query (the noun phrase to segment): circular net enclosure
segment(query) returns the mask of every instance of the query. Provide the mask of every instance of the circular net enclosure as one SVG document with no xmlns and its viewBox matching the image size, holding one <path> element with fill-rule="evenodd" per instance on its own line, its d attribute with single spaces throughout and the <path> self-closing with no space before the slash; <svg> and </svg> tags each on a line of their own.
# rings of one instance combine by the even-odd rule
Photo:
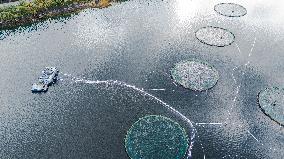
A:
<svg viewBox="0 0 284 159">
<path fill-rule="evenodd" d="M 282 125 L 284 125 L 284 88 L 272 87 L 271 88 L 267 88 L 259 93 L 259 105 L 263 112 L 273 120 Z"/>
<path fill-rule="evenodd" d="M 238 4 L 232 3 L 220 3 L 216 5 L 215 4 L 214 9 L 218 14 L 229 17 L 239 17 L 243 16 L 247 14 L 247 12 L 246 8 Z"/>
<path fill-rule="evenodd" d="M 217 70 L 212 66 L 205 62 L 200 61 L 195 59 L 190 59 L 190 60 L 177 63 L 172 69 L 171 71 L 171 75 L 175 82 L 186 88 L 196 91 L 200 91 L 207 90 L 215 86 L 217 82 L 219 79 L 219 74 Z"/>
<path fill-rule="evenodd" d="M 234 34 L 226 29 L 218 27 L 208 26 L 206 27 L 205 27 L 198 29 L 195 33 L 196 38 L 201 42 L 207 45 L 213 46 L 222 47 L 230 45 L 234 42 L 235 38 Z"/>
<path fill-rule="evenodd" d="M 184 129 L 176 122 L 168 118 L 161 116 L 153 115 L 149 115 L 151 116 L 146 116 L 136 121 L 128 131 L 125 140 L 125 147 L 128 154 L 131 159 L 180 159 L 184 158 L 188 148 L 189 139 Z"/>
</svg>

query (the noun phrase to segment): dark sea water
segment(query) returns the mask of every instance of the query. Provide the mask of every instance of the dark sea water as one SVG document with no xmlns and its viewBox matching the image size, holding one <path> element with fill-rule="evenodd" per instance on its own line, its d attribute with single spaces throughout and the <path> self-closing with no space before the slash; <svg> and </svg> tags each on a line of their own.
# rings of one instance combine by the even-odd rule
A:
<svg viewBox="0 0 284 159">
<path fill-rule="evenodd" d="M 124 138 L 127 131 L 135 121 L 146 115 L 163 115 L 169 117 L 185 127 L 189 135 L 194 128 L 178 114 L 166 108 L 164 102 L 178 111 L 191 121 L 196 130 L 192 155 L 194 159 L 206 158 L 211 159 L 231 158 L 264 159 L 284 159 L 284 129 L 260 111 L 257 101 L 257 93 L 267 87 L 275 86 L 284 87 L 284 34 L 283 3 L 277 0 L 247 1 L 233 1 L 247 8 L 247 15 L 235 18 L 224 17 L 214 12 L 214 5 L 224 1 L 173 0 L 153 1 L 136 0 L 114 5 L 105 9 L 89 9 L 66 19 L 48 21 L 9 32 L 4 30 L 0 34 L 0 141 L 0 158 L 74 158 L 121 159 L 128 158 L 124 148 Z M 199 59 L 211 64 L 219 71 L 220 79 L 215 87 L 205 92 L 194 92 L 174 84 L 170 76 L 170 70 L 175 63 L 191 58 Z M 204 26 L 213 26 L 225 28 L 235 34 L 235 40 L 232 45 L 224 47 L 209 46 L 199 42 L 195 37 L 195 31 Z M 44 94 L 32 94 L 30 90 L 32 83 L 36 81 L 41 71 L 46 66 L 57 66 L 60 70 L 60 80 Z M 124 82 L 129 85 L 117 83 L 90 83 L 97 80 L 115 80 Z M 202 125 L 197 123 L 221 123 L 221 125 L 206 124 Z M 82 79 L 90 80 L 81 83 Z M 142 89 L 150 95 L 143 93 Z M 134 90 L 132 86 L 139 88 Z"/>
</svg>

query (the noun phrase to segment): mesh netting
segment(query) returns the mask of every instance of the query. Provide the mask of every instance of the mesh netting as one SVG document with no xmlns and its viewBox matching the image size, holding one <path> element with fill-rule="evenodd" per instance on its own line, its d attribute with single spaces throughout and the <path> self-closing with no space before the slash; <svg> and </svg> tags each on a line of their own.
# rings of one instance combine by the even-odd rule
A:
<svg viewBox="0 0 284 159">
<path fill-rule="evenodd" d="M 181 159 L 184 157 L 187 151 L 188 147 L 189 140 L 187 135 L 185 131 L 179 124 L 168 118 L 162 116 L 150 115 L 139 119 L 138 121 L 134 123 L 127 133 L 125 140 L 125 147 L 128 154 L 131 159 Z"/>
<path fill-rule="evenodd" d="M 201 28 L 195 32 L 195 35 L 198 40 L 203 43 L 211 46 L 215 46 L 222 47 L 230 45 L 234 42 L 235 37 L 233 33 L 223 28 L 217 27 L 208 26 L 206 27 Z"/>
<path fill-rule="evenodd" d="M 247 9 L 242 6 L 238 4 L 232 3 L 222 3 L 215 5 L 214 9 L 218 14 L 229 17 L 239 17 L 243 16 L 247 14 Z"/>
<path fill-rule="evenodd" d="M 282 125 L 284 125 L 284 90 L 283 88 L 273 87 L 271 88 L 267 88 L 259 93 L 259 104 L 264 113 L 277 122 Z"/>
<path fill-rule="evenodd" d="M 218 71 L 212 66 L 211 66 L 205 62 L 200 61 L 195 59 L 190 59 L 190 60 L 177 63 L 173 69 L 171 70 L 171 74 L 174 80 L 181 85 L 186 88 L 197 91 L 201 91 L 209 89 L 216 85 L 217 81 L 218 81 L 219 77 Z"/>
</svg>

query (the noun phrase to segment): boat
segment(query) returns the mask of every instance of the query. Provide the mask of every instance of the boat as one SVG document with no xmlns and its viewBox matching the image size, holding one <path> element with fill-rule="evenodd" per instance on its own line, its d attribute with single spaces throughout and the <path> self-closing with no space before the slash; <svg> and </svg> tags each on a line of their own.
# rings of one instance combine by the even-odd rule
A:
<svg viewBox="0 0 284 159">
<path fill-rule="evenodd" d="M 37 83 L 34 83 L 32 86 L 32 87 L 31 91 L 34 92 L 46 92 L 48 89 L 48 87 L 57 81 L 57 78 L 59 71 L 56 67 L 46 67 L 42 72 L 42 73 L 39 78 Z"/>
<path fill-rule="evenodd" d="M 47 85 L 50 86 L 51 84 L 56 82 L 59 71 L 56 67 L 46 67 L 42 72 L 41 76 L 39 78 L 39 82 L 42 82 Z"/>
<path fill-rule="evenodd" d="M 45 83 L 37 82 L 39 83 L 34 83 L 32 86 L 32 87 L 31 91 L 34 92 L 46 92 L 48 89 L 48 85 L 44 84 Z"/>
<path fill-rule="evenodd" d="M 53 74 L 58 75 L 59 71 L 56 67 L 47 67 L 41 72 L 44 74 L 52 74 L 55 73 Z"/>
</svg>

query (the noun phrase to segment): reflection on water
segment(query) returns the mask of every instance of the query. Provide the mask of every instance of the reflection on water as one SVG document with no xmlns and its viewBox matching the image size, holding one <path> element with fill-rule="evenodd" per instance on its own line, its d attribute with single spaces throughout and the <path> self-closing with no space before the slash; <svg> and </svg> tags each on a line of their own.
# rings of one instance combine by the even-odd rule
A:
<svg viewBox="0 0 284 159">
<path fill-rule="evenodd" d="M 283 6 L 280 2 L 264 0 L 256 2 L 246 1 L 236 1 L 248 10 L 248 14 L 243 17 L 233 19 L 218 15 L 214 10 L 214 6 L 221 1 L 187 1 L 183 0 L 143 1 L 136 0 L 114 5 L 106 9 L 88 9 L 62 22 L 56 20 L 40 23 L 30 27 L 13 31 L 7 37 L 5 32 L 1 32 L 0 51 L 0 82 L 0 117 L 1 121 L 0 134 L 0 158 L 127 158 L 123 143 L 126 131 L 140 117 L 151 114 L 158 114 L 173 118 L 182 125 L 186 125 L 183 120 L 163 107 L 159 102 L 125 87 L 109 87 L 101 85 L 89 85 L 82 83 L 78 83 L 63 75 L 64 73 L 91 80 L 114 80 L 123 81 L 144 89 L 182 114 L 194 123 L 223 123 L 219 125 L 195 125 L 197 130 L 195 143 L 192 152 L 193 158 L 222 158 L 283 159 L 284 135 L 283 129 L 273 122 L 259 110 L 256 96 L 259 91 L 267 87 L 283 85 L 284 78 L 283 51 L 283 21 L 280 17 Z M 169 75 L 171 69 L 175 63 L 192 58 L 196 58 L 214 65 L 220 74 L 220 80 L 214 88 L 204 92 L 194 92 L 175 85 Z M 236 35 L 235 41 L 232 45 L 220 48 L 204 45 L 197 40 L 194 35 L 195 31 L 208 25 L 226 28 Z M 51 87 L 47 93 L 38 95 L 30 93 L 31 84 L 35 81 L 39 71 L 46 66 L 56 66 L 60 68 L 62 81 Z M 250 52 L 253 45 L 254 49 Z"/>
<path fill-rule="evenodd" d="M 175 8 L 175 12 L 179 20 L 182 22 L 184 21 L 192 18 L 195 17 L 198 12 L 198 11 L 202 6 L 202 4 L 201 3 L 196 1 L 182 0 L 177 0 L 175 6 L 174 4 Z"/>
</svg>

